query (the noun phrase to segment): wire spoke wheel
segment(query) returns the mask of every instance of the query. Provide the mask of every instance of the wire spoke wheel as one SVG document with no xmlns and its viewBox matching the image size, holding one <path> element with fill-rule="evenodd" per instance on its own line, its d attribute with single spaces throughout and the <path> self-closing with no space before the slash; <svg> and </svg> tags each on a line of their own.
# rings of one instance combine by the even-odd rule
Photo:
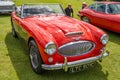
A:
<svg viewBox="0 0 120 80">
<path fill-rule="evenodd" d="M 28 48 L 29 46 L 29 55 L 31 66 L 34 72 L 38 73 L 36 74 L 41 74 L 43 71 L 42 67 L 41 67 L 43 63 L 41 56 L 36 43 L 34 40 L 30 40 L 29 44 Z"/>
<path fill-rule="evenodd" d="M 31 63 L 34 68 L 37 68 L 38 66 L 38 60 L 36 51 L 34 46 L 31 46 L 30 51 L 30 57 Z"/>
</svg>

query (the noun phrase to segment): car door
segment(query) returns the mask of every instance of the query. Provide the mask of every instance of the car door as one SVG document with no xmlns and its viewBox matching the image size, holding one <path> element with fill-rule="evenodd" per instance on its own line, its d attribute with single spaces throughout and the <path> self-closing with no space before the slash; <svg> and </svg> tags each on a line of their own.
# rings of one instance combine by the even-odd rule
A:
<svg viewBox="0 0 120 80">
<path fill-rule="evenodd" d="M 101 27 L 106 28 L 108 28 L 111 24 L 111 22 L 108 17 L 109 15 L 107 13 L 107 5 L 102 3 L 98 3 L 96 6 L 96 10 L 94 12 L 94 19 L 93 17 L 94 21 L 94 24 Z"/>
<path fill-rule="evenodd" d="M 119 23 L 120 25 L 120 19 L 119 21 L 120 17 L 120 4 L 109 4 L 107 5 L 108 9 L 107 7 L 108 17 L 109 22 L 110 20 L 111 25 L 109 26 L 109 30 L 110 30 L 120 33 L 120 28 Z"/>
<path fill-rule="evenodd" d="M 18 36 L 25 39 L 26 41 L 27 39 L 27 34 L 24 24 L 24 18 L 21 18 L 21 12 L 15 12 L 15 16 L 14 14 L 12 20 L 13 18 L 13 20 L 15 31 L 16 31 Z"/>
</svg>

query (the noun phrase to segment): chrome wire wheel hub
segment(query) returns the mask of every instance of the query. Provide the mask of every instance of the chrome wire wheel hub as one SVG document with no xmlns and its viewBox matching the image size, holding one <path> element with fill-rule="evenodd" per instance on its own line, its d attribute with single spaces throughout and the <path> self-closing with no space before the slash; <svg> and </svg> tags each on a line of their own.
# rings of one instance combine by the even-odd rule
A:
<svg viewBox="0 0 120 80">
<path fill-rule="evenodd" d="M 30 51 L 30 57 L 31 63 L 34 69 L 35 67 L 35 70 L 38 66 L 38 59 L 36 50 L 34 46 L 31 46 Z"/>
</svg>

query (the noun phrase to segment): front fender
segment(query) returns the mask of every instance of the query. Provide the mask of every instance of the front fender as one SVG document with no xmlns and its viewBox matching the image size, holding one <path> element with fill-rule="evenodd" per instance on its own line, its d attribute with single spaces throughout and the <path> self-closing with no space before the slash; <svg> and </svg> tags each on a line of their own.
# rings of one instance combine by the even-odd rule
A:
<svg viewBox="0 0 120 80">
<path fill-rule="evenodd" d="M 42 58 L 42 59 L 44 63 L 48 63 L 48 58 L 49 58 L 49 55 L 45 53 L 44 49 L 45 49 L 45 46 L 47 43 L 52 42 L 56 43 L 55 39 L 53 37 L 49 32 L 45 31 L 45 30 L 38 26 L 37 25 L 33 24 L 32 25 L 29 25 L 29 26 L 31 26 L 31 27 L 28 32 L 29 32 L 29 35 L 28 35 L 28 41 L 29 41 L 29 39 L 33 38 L 35 41 L 39 49 L 39 51 Z M 32 27 L 32 26 L 35 26 L 35 27 Z M 27 25 L 28 26 L 28 25 Z"/>
</svg>

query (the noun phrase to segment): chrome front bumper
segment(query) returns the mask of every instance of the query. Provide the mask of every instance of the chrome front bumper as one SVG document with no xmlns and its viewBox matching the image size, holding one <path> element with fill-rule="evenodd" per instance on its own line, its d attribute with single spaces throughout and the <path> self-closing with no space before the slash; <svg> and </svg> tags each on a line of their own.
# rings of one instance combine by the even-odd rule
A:
<svg viewBox="0 0 120 80">
<path fill-rule="evenodd" d="M 110 52 L 106 51 L 101 54 L 97 56 L 84 59 L 76 61 L 71 62 L 67 62 L 67 57 L 65 57 L 64 62 L 63 64 L 58 64 L 50 65 L 42 64 L 42 68 L 46 70 L 51 70 L 64 69 L 66 71 L 67 71 L 69 67 L 73 67 L 76 66 L 90 63 L 95 61 L 100 60 L 104 57 L 108 56 L 110 54 L 108 53 Z"/>
</svg>

